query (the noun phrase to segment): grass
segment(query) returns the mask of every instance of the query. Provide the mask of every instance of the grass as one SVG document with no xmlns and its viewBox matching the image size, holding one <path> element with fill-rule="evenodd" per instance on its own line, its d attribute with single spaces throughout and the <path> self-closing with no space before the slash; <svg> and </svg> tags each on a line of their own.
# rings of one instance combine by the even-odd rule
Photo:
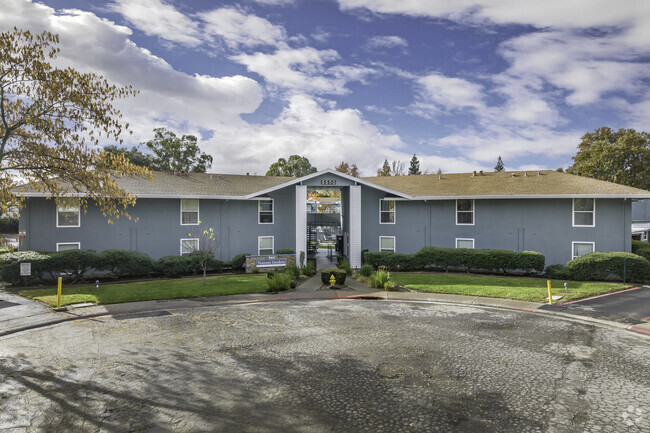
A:
<svg viewBox="0 0 650 433">
<path fill-rule="evenodd" d="M 61 305 L 66 305 L 85 302 L 93 302 L 99 304 L 106 304 L 127 302 L 207 296 L 213 296 L 267 292 L 267 277 L 265 273 L 260 274 L 241 274 L 216 276 L 208 277 L 205 286 L 202 278 L 188 278 L 109 284 L 101 284 L 98 289 L 94 285 L 82 286 L 63 286 Z M 56 306 L 56 288 L 48 288 L 44 289 L 28 289 L 17 292 L 22 296 L 40 301 L 51 306 Z"/>
<path fill-rule="evenodd" d="M 474 275 L 447 273 L 391 273 L 390 280 L 398 284 L 420 292 L 442 293 L 503 298 L 537 302 L 546 302 L 548 295 L 546 280 L 537 278 Z M 552 280 L 552 295 L 563 295 L 560 303 L 620 290 L 631 286 L 618 283 L 568 281 L 568 294 L 564 290 L 564 280 Z"/>
<path fill-rule="evenodd" d="M 336 246 L 332 245 L 321 244 L 316 247 L 319 249 L 335 249 L 335 247 Z"/>
</svg>

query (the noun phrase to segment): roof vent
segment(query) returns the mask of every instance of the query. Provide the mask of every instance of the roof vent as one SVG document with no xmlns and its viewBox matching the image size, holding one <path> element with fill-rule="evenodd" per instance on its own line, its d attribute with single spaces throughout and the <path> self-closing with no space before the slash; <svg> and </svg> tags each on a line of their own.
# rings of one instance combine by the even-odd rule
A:
<svg viewBox="0 0 650 433">
<path fill-rule="evenodd" d="M 485 174 L 483 174 L 483 170 L 482 169 L 479 173 L 481 177 L 482 176 Z"/>
<path fill-rule="evenodd" d="M 213 178 L 213 176 L 211 173 L 210 175 L 210 180 L 214 179 Z"/>
<path fill-rule="evenodd" d="M 477 176 L 477 172 L 475 171 L 473 171 L 472 177 L 476 177 Z"/>
<path fill-rule="evenodd" d="M 442 179 L 442 175 L 440 175 L 438 177 L 440 181 Z"/>
<path fill-rule="evenodd" d="M 248 173 L 247 171 L 246 176 L 249 176 L 249 172 Z"/>
<path fill-rule="evenodd" d="M 513 174 L 511 175 L 513 178 L 517 176 L 516 175 L 515 173 L 511 173 Z"/>
<path fill-rule="evenodd" d="M 537 172 L 537 175 L 540 176 L 543 174 L 541 172 Z"/>
<path fill-rule="evenodd" d="M 527 172 L 524 172 L 524 177 L 528 177 Z"/>
</svg>

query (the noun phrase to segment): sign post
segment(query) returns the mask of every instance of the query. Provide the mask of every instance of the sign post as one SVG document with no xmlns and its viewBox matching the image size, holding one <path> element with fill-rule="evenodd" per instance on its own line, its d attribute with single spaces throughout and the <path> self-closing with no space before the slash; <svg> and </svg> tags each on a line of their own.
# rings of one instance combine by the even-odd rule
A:
<svg viewBox="0 0 650 433">
<path fill-rule="evenodd" d="M 23 278 L 24 284 L 26 287 L 27 277 L 31 276 L 31 264 L 30 262 L 26 262 L 24 263 L 20 263 L 20 276 L 25 277 Z"/>
</svg>

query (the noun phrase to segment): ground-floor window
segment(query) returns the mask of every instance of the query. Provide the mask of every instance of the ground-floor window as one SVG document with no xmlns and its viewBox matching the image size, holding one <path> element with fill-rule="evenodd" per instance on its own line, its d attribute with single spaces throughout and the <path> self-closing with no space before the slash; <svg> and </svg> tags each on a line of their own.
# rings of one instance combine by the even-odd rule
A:
<svg viewBox="0 0 650 433">
<path fill-rule="evenodd" d="M 379 239 L 379 251 L 384 252 L 395 252 L 395 237 L 393 236 L 380 236 Z"/>
<path fill-rule="evenodd" d="M 474 249 L 474 239 L 468 238 L 456 238 L 455 242 L 456 244 L 456 248 L 459 248 Z"/>
<path fill-rule="evenodd" d="M 180 242 L 180 254 L 183 255 L 187 255 L 199 249 L 199 239 L 197 238 L 188 238 L 186 239 L 181 239 Z"/>
<path fill-rule="evenodd" d="M 65 243 L 57 243 L 56 246 L 56 251 L 77 250 L 81 249 L 80 248 L 80 242 L 69 242 Z"/>
<path fill-rule="evenodd" d="M 274 236 L 259 236 L 258 239 L 258 255 L 270 255 L 274 254 Z"/>
<path fill-rule="evenodd" d="M 591 253 L 595 251 L 595 242 L 572 242 L 572 259 Z"/>
</svg>

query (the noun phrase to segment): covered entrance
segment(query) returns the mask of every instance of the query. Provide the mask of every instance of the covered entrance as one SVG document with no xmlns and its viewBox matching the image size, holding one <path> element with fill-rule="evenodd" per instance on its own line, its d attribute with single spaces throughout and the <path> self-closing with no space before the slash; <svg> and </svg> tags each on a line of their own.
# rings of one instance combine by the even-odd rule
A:
<svg viewBox="0 0 650 433">
<path fill-rule="evenodd" d="M 344 254 L 344 242 L 342 212 L 342 193 L 340 188 L 333 188 L 307 187 L 307 203 L 306 207 L 307 217 L 307 256 L 316 260 L 317 270 L 336 265 L 336 257 Z"/>
</svg>

